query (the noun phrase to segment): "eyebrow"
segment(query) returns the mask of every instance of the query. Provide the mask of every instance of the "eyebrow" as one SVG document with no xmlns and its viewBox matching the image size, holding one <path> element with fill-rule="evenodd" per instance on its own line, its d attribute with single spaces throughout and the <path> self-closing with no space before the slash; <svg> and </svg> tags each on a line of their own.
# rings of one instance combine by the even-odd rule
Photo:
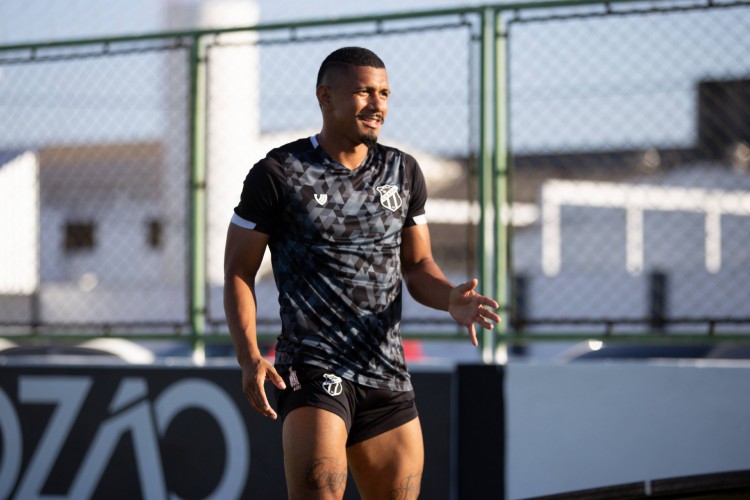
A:
<svg viewBox="0 0 750 500">
<path fill-rule="evenodd" d="M 390 87 L 379 87 L 368 85 L 356 85 L 353 90 L 356 91 L 366 90 L 367 91 L 373 91 L 377 92 L 384 91 L 390 93 L 391 91 Z"/>
</svg>

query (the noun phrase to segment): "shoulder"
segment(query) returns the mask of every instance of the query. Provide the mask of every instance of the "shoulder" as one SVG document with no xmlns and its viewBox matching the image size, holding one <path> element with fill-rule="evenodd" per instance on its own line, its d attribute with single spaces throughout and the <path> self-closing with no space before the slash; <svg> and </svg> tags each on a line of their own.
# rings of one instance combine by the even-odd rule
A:
<svg viewBox="0 0 750 500">
<path fill-rule="evenodd" d="M 282 163 L 291 156 L 296 157 L 313 154 L 316 149 L 310 138 L 302 138 L 273 149 L 267 153 L 265 160 L 274 161 Z"/>
<path fill-rule="evenodd" d="M 285 167 L 289 162 L 308 157 L 315 152 L 315 148 L 309 138 L 302 138 L 275 148 L 267 152 L 266 156 L 256 163 L 250 172 L 254 171 L 255 175 L 268 175 L 275 178 L 283 178 L 285 174 Z"/>
<path fill-rule="evenodd" d="M 391 161 L 400 160 L 407 169 L 420 169 L 417 160 L 412 155 L 394 147 L 378 143 L 376 147 L 378 148 L 378 154 L 386 159 L 386 161 Z"/>
</svg>

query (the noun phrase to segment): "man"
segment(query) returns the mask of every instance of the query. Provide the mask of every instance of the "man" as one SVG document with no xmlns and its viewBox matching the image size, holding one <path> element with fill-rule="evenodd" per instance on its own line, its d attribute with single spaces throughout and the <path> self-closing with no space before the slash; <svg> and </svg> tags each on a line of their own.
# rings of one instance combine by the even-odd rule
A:
<svg viewBox="0 0 750 500">
<path fill-rule="evenodd" d="M 477 345 L 474 323 L 490 330 L 500 317 L 489 309 L 498 307 L 496 302 L 475 292 L 476 280 L 455 287 L 449 283 L 433 259 L 424 208 L 426 194 L 423 176 L 414 158 L 398 150 L 376 143 L 386 115 L 390 91 L 385 66 L 378 56 L 366 49 L 348 46 L 330 53 L 319 69 L 316 93 L 324 121 L 320 133 L 273 150 L 250 170 L 228 232 L 225 259 L 225 312 L 241 369 L 244 394 L 257 411 L 273 419 L 278 418 L 266 395 L 263 384 L 269 380 L 276 386 L 278 412 L 283 419 L 282 435 L 286 481 L 290 498 L 342 498 L 349 468 L 363 499 L 417 498 L 424 461 L 422 435 L 399 333 L 402 277 L 411 295 L 422 304 L 449 312 L 458 323 L 466 326 L 473 344 Z M 277 342 L 275 367 L 260 355 L 256 337 L 255 277 L 267 245 L 271 248 L 274 275 L 280 297 L 282 332 Z"/>
</svg>

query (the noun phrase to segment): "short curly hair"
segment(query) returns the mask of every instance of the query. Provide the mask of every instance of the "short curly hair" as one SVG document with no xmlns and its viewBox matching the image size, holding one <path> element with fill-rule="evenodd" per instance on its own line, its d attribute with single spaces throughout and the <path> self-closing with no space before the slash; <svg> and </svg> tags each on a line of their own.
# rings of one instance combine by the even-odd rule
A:
<svg viewBox="0 0 750 500">
<path fill-rule="evenodd" d="M 365 66 L 377 68 L 385 68 L 385 64 L 375 53 L 368 49 L 360 47 L 344 47 L 336 50 L 327 56 L 321 64 L 317 77 L 316 85 L 320 85 L 331 68 L 342 68 L 350 65 L 359 66 Z"/>
</svg>

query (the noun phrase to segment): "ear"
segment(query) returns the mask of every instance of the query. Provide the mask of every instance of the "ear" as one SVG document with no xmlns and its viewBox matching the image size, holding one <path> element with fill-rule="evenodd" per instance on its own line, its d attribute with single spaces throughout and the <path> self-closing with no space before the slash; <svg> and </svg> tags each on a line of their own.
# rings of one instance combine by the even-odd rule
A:
<svg viewBox="0 0 750 500">
<path fill-rule="evenodd" d="M 332 100 L 331 91 L 331 87 L 324 85 L 319 85 L 316 89 L 316 94 L 319 104 L 321 108 L 325 109 L 330 106 Z"/>
</svg>

